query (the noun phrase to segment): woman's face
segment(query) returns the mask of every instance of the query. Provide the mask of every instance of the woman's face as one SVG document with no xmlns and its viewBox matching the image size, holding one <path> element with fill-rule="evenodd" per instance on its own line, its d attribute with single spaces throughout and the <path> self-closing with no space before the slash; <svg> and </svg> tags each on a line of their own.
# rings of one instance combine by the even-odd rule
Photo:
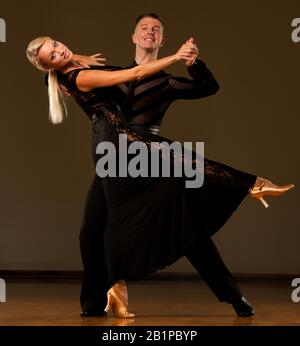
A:
<svg viewBox="0 0 300 346">
<path fill-rule="evenodd" d="M 51 39 L 47 39 L 41 47 L 38 52 L 38 56 L 41 62 L 48 68 L 58 69 L 58 70 L 62 69 L 68 65 L 72 59 L 73 53 L 63 43 Z"/>
</svg>

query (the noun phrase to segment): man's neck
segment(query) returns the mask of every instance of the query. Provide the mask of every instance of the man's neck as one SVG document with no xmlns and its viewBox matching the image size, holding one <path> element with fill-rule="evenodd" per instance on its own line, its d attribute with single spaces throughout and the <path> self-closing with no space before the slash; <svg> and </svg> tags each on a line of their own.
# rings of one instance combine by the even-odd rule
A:
<svg viewBox="0 0 300 346">
<path fill-rule="evenodd" d="M 153 61 L 157 60 L 158 50 L 156 51 L 148 51 L 144 50 L 136 49 L 135 60 L 135 62 L 139 65 L 147 63 Z"/>
</svg>

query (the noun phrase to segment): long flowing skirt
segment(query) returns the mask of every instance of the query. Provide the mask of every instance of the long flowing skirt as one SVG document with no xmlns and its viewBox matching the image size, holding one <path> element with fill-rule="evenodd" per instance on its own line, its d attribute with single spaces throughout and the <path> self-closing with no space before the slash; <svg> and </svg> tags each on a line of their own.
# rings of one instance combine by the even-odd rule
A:
<svg viewBox="0 0 300 346">
<path fill-rule="evenodd" d="M 230 217 L 248 193 L 249 189 L 255 184 L 256 176 L 236 169 L 224 164 L 204 158 L 203 170 L 204 180 L 202 187 L 192 188 L 186 188 L 187 177 L 170 176 L 144 177 L 101 177 L 108 208 L 108 216 L 104 239 L 106 262 L 110 285 L 119 279 L 130 280 L 136 280 L 174 263 L 185 254 L 186 247 L 204 237 L 210 237 L 218 231 Z M 96 153 L 96 148 L 99 143 L 109 142 L 113 143 L 118 152 L 124 152 L 124 148 L 120 146 L 120 134 L 126 134 L 128 145 L 135 141 L 144 142 L 148 147 L 151 142 L 162 142 L 173 143 L 170 139 L 149 133 L 142 130 L 132 129 L 123 122 L 122 114 L 117 110 L 111 111 L 107 110 L 102 117 L 92 122 L 93 140 L 92 152 L 95 165 L 108 154 Z M 183 154 L 173 158 L 173 167 L 187 157 Z M 200 157 L 192 151 L 192 163 Z"/>
</svg>

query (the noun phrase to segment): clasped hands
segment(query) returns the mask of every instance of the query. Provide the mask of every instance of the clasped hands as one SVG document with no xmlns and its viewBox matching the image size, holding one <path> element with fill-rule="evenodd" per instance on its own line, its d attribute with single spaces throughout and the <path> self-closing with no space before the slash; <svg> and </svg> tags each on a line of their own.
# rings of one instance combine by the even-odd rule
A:
<svg viewBox="0 0 300 346">
<path fill-rule="evenodd" d="M 197 45 L 194 41 L 194 38 L 192 37 L 188 39 L 185 44 L 189 49 L 190 47 L 190 55 L 186 61 L 185 60 L 185 65 L 188 67 L 192 65 L 193 65 L 199 54 L 198 46 Z"/>
</svg>

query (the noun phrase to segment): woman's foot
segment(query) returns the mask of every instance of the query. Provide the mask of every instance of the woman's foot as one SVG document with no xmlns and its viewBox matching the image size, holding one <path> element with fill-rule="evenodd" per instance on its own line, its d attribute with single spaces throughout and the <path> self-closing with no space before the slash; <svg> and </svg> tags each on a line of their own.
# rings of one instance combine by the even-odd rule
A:
<svg viewBox="0 0 300 346">
<path fill-rule="evenodd" d="M 282 186 L 278 186 L 274 184 L 270 181 L 266 179 L 259 177 L 258 176 L 254 185 L 249 191 L 250 195 L 254 198 L 259 199 L 266 208 L 269 206 L 263 197 L 266 195 L 277 196 L 279 196 L 291 189 L 294 188 L 294 184 L 290 184 Z"/>
<path fill-rule="evenodd" d="M 107 305 L 104 311 L 108 312 L 111 308 L 115 316 L 115 317 L 122 318 L 131 318 L 135 316 L 135 314 L 130 313 L 127 311 L 128 299 L 128 295 L 126 286 L 125 281 L 121 280 L 118 280 L 115 285 L 111 287 L 109 291 L 107 293 Z"/>
</svg>

